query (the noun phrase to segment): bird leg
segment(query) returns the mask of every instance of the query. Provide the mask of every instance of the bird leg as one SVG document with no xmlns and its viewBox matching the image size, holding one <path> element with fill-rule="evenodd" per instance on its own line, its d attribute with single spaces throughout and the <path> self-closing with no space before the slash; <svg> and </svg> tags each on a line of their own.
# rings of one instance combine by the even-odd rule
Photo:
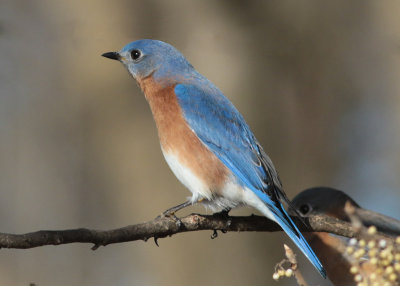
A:
<svg viewBox="0 0 400 286">
<path fill-rule="evenodd" d="M 165 211 L 159 216 L 157 218 L 169 217 L 170 218 L 174 219 L 176 223 L 177 223 L 179 227 L 182 225 L 182 221 L 175 215 L 175 211 L 176 212 L 180 210 L 193 204 L 191 200 L 189 200 L 185 202 L 176 206 L 170 208 Z"/>
<path fill-rule="evenodd" d="M 182 209 L 192 205 L 192 201 L 189 200 L 185 202 L 176 206 L 172 207 L 168 209 L 162 213 L 162 216 L 171 217 L 169 216 L 174 216 L 176 212 Z"/>
</svg>

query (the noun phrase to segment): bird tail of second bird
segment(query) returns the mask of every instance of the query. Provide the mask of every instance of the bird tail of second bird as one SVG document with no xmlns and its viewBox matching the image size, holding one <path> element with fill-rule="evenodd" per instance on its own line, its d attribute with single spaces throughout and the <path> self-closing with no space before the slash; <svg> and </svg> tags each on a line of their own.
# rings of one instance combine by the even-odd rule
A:
<svg viewBox="0 0 400 286">
<path fill-rule="evenodd" d="M 296 245 L 304 254 L 309 260 L 319 271 L 322 276 L 326 279 L 326 272 L 324 268 L 318 258 L 305 239 L 280 202 L 277 202 L 276 204 L 279 211 L 277 212 L 273 212 L 277 223 L 278 223 Z"/>
</svg>

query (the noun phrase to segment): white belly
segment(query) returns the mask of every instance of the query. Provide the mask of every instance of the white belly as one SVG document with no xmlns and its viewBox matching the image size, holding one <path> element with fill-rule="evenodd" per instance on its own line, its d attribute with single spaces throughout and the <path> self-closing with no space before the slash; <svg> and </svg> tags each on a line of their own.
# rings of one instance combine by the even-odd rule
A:
<svg viewBox="0 0 400 286">
<path fill-rule="evenodd" d="M 179 161 L 178 157 L 171 153 L 166 152 L 162 149 L 163 154 L 167 163 L 175 175 L 182 184 L 191 191 L 192 195 L 191 200 L 193 204 L 201 200 L 204 205 L 214 211 L 220 211 L 226 209 L 231 209 L 240 206 L 247 205 L 255 208 L 271 219 L 275 220 L 274 216 L 265 204 L 249 189 L 238 184 L 235 178 L 232 175 L 218 192 L 221 195 L 214 195 L 212 190 L 197 176 L 186 166 Z"/>
<path fill-rule="evenodd" d="M 163 154 L 167 163 L 172 171 L 181 183 L 192 192 L 192 197 L 191 199 L 193 203 L 197 202 L 199 200 L 203 199 L 212 200 L 212 192 L 205 183 L 199 178 L 186 166 L 182 164 L 174 154 L 165 152 L 162 148 Z"/>
</svg>

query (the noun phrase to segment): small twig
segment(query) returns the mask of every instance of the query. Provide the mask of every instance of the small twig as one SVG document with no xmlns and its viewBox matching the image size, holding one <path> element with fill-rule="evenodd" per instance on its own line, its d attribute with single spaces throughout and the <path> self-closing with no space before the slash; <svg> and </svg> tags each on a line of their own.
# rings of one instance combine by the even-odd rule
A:
<svg viewBox="0 0 400 286">
<path fill-rule="evenodd" d="M 351 222 L 353 227 L 357 232 L 361 232 L 363 225 L 360 219 L 356 214 L 356 207 L 352 205 L 348 200 L 345 204 L 344 210 L 345 212 L 348 216 Z"/>
<path fill-rule="evenodd" d="M 400 235 L 400 221 L 385 215 L 361 208 L 356 208 L 355 213 L 354 213 L 361 221 L 364 226 L 368 227 L 373 225 L 377 227 L 378 231 L 380 231 L 386 234 L 391 236 L 396 237 Z"/>
<path fill-rule="evenodd" d="M 354 231 L 356 231 L 356 233 L 355 237 L 360 238 L 369 238 L 370 236 L 368 232 L 367 226 L 363 224 L 363 218 L 360 217 L 359 212 L 360 209 L 353 206 L 348 200 L 345 204 L 344 210 L 347 215 L 349 218 Z M 388 240 L 393 241 L 395 238 L 392 233 L 381 233 L 376 232 L 374 235 L 375 239 L 384 239 Z M 374 213 L 369 211 L 368 211 L 368 213 Z M 394 219 L 391 220 L 395 221 Z"/>
<path fill-rule="evenodd" d="M 285 253 L 285 254 L 287 258 L 291 264 L 291 269 L 292 269 L 297 282 L 299 286 L 307 286 L 307 284 L 300 270 L 299 269 L 296 257 L 294 253 L 290 247 L 285 244 L 284 243 Z"/>
</svg>

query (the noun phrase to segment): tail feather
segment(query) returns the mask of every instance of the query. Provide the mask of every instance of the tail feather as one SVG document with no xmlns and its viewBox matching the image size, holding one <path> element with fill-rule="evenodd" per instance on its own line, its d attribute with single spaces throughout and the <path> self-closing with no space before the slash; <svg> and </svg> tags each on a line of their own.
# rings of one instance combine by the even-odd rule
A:
<svg viewBox="0 0 400 286">
<path fill-rule="evenodd" d="M 256 208 L 260 211 L 267 217 L 273 220 L 279 224 L 286 233 L 320 273 L 326 279 L 326 271 L 322 265 L 318 258 L 309 245 L 293 221 L 284 208 L 279 198 L 274 192 L 270 192 L 262 191 L 255 188 L 251 189 L 256 196 L 258 203 L 251 199 L 248 204 Z"/>
<path fill-rule="evenodd" d="M 322 276 L 326 279 L 326 271 L 322 265 L 318 258 L 309 245 L 291 218 L 287 213 L 283 206 L 280 202 L 277 202 L 276 205 L 279 208 L 275 211 L 273 211 L 276 221 L 282 228 L 297 246 L 309 260 L 319 271 Z"/>
</svg>

